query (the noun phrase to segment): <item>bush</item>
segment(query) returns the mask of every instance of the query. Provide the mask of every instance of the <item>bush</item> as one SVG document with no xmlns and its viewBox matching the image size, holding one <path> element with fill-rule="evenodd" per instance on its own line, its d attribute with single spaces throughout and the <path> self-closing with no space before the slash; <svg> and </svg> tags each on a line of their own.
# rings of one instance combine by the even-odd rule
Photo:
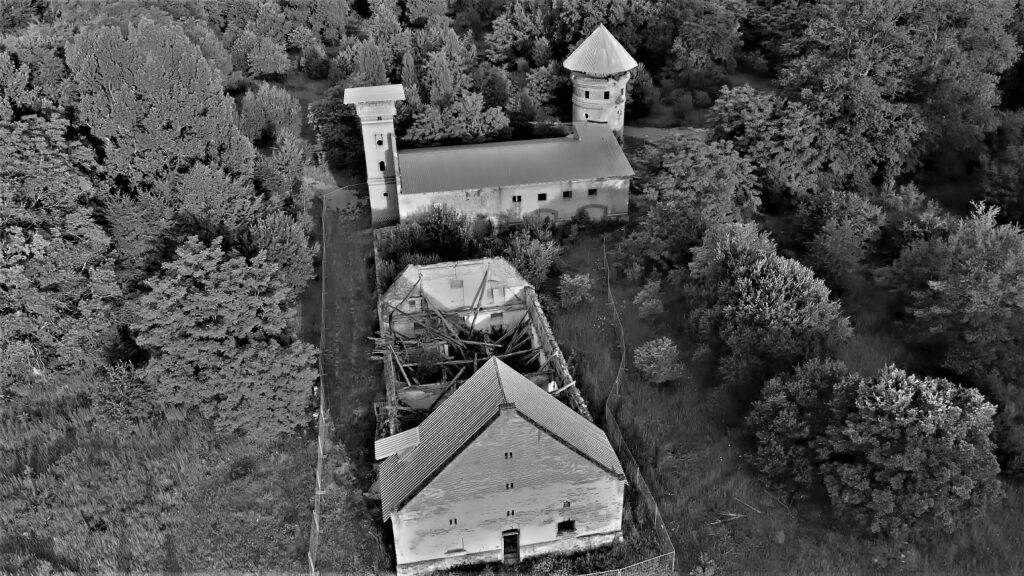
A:
<svg viewBox="0 0 1024 576">
<path fill-rule="evenodd" d="M 642 318 L 650 318 L 660 316 L 664 311 L 662 285 L 660 280 L 649 280 L 643 288 L 634 298 L 633 303 L 639 308 L 639 316 Z"/>
<path fill-rule="evenodd" d="M 542 241 L 531 238 L 529 233 L 524 230 L 519 230 L 511 236 L 503 252 L 505 257 L 523 276 L 526 280 L 535 286 L 540 286 L 545 281 L 561 250 L 553 241 Z"/>
<path fill-rule="evenodd" d="M 761 400 L 757 402 L 747 423 L 756 429 L 758 442 L 755 464 L 775 482 L 788 480 L 799 486 L 824 485 L 836 514 L 872 532 L 897 539 L 937 529 L 948 530 L 982 512 L 1002 495 L 997 476 L 999 469 L 990 438 L 995 410 L 978 392 L 939 378 L 920 378 L 889 365 L 870 378 L 847 373 L 842 363 L 814 362 L 800 369 L 791 377 L 775 379 L 766 386 Z"/>
<path fill-rule="evenodd" d="M 593 301 L 591 276 L 587 273 L 581 274 L 563 274 L 560 279 L 559 287 L 558 288 L 561 306 L 568 309 Z"/>
<path fill-rule="evenodd" d="M 659 337 L 638 346 L 634 351 L 634 363 L 645 379 L 655 383 L 661 383 L 673 380 L 680 377 L 683 372 L 683 366 L 680 361 L 678 349 L 673 341 L 667 337 Z"/>
<path fill-rule="evenodd" d="M 266 139 L 276 140 L 283 131 L 290 131 L 294 134 L 298 134 L 301 128 L 301 110 L 299 102 L 284 89 L 264 82 L 259 82 L 257 91 L 246 93 L 242 100 L 240 116 L 240 129 L 247 137 L 257 142 Z"/>
</svg>

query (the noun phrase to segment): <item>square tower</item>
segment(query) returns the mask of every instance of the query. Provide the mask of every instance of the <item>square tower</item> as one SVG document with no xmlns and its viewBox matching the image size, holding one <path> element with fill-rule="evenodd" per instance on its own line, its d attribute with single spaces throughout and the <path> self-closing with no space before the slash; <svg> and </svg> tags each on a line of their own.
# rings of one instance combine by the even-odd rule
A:
<svg viewBox="0 0 1024 576">
<path fill-rule="evenodd" d="M 344 103 L 356 106 L 362 133 L 372 220 L 374 225 L 390 225 L 399 220 L 398 199 L 401 184 L 396 145 L 394 122 L 397 101 L 405 100 L 404 88 L 401 84 L 348 88 L 344 94 Z"/>
</svg>

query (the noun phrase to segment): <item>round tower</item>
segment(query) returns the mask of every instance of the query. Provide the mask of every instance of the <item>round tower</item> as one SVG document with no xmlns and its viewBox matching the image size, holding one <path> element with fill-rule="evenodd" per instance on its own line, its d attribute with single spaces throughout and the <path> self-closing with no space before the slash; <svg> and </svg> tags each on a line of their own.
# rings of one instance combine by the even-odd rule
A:
<svg viewBox="0 0 1024 576">
<path fill-rule="evenodd" d="M 626 88 L 631 72 L 638 64 L 626 50 L 601 23 L 563 62 L 563 67 L 569 70 L 573 86 L 573 122 L 606 123 L 621 141 L 625 114 Z"/>
</svg>

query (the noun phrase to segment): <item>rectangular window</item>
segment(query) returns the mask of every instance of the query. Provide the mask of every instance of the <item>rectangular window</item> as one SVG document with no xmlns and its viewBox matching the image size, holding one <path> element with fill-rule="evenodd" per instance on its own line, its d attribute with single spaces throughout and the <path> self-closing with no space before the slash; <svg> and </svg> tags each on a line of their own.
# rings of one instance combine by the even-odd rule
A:
<svg viewBox="0 0 1024 576">
<path fill-rule="evenodd" d="M 566 190 L 568 191 L 563 191 L 563 199 L 571 199 L 572 197 L 572 191 L 570 190 Z"/>
<path fill-rule="evenodd" d="M 408 311 L 419 311 L 421 302 L 419 298 L 410 298 L 407 303 Z"/>
<path fill-rule="evenodd" d="M 589 91 L 585 91 L 584 93 L 584 97 L 587 98 L 589 98 L 590 93 Z"/>
<path fill-rule="evenodd" d="M 513 455 L 513 453 L 511 452 L 505 452 L 504 455 L 505 459 L 512 459 Z"/>
<path fill-rule="evenodd" d="M 386 166 L 384 161 L 380 161 L 379 164 L 379 168 L 381 172 L 387 171 L 386 170 Z"/>
<path fill-rule="evenodd" d="M 491 300 L 494 301 L 499 300 L 503 300 L 505 295 L 504 292 L 504 287 L 491 287 L 490 292 Z"/>
<path fill-rule="evenodd" d="M 587 190 L 588 196 L 596 196 L 597 194 L 597 189 L 595 188 L 591 188 Z"/>
<path fill-rule="evenodd" d="M 547 194 L 545 193 L 539 193 L 538 196 L 538 201 L 546 201 L 547 197 Z"/>
<path fill-rule="evenodd" d="M 449 519 L 449 525 L 457 525 L 457 519 Z"/>
<path fill-rule="evenodd" d="M 513 516 L 515 515 L 515 511 L 513 510 L 507 510 L 506 512 L 506 516 Z"/>
<path fill-rule="evenodd" d="M 557 535 L 560 536 L 575 533 L 575 524 L 574 520 L 565 520 L 557 524 Z"/>
<path fill-rule="evenodd" d="M 514 483 L 506 483 L 506 489 L 510 489 L 514 488 Z"/>
<path fill-rule="evenodd" d="M 610 93 L 609 91 L 605 91 L 604 94 L 604 99 L 610 99 Z"/>
<path fill-rule="evenodd" d="M 563 504 L 563 508 L 567 508 L 571 507 L 571 502 L 569 501 L 564 501 Z"/>
<path fill-rule="evenodd" d="M 490 322 L 493 324 L 499 324 L 503 323 L 503 313 L 499 312 L 490 314 Z"/>
<path fill-rule="evenodd" d="M 384 191 L 382 195 L 386 198 L 387 196 L 388 198 L 388 192 Z"/>
<path fill-rule="evenodd" d="M 520 195 L 513 195 L 512 198 L 512 202 L 515 203 L 521 203 L 522 201 L 522 196 Z"/>
<path fill-rule="evenodd" d="M 450 288 L 454 289 L 459 288 L 459 289 L 463 288 L 463 280 L 461 279 L 452 279 L 454 280 L 450 280 Z"/>
</svg>

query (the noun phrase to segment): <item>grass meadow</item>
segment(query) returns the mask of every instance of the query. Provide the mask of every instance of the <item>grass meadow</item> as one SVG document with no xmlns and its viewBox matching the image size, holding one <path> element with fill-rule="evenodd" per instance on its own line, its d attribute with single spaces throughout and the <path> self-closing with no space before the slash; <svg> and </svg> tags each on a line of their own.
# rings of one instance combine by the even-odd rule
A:
<svg viewBox="0 0 1024 576">
<path fill-rule="evenodd" d="M 902 574 L 1024 574 L 1024 485 L 1004 483 L 1007 498 L 977 521 L 963 525 L 956 533 L 910 544 L 873 539 L 843 528 L 830 514 L 826 501 L 817 496 L 789 502 L 766 490 L 743 458 L 752 446 L 745 432 L 729 425 L 740 420 L 739 410 L 715 394 L 713 368 L 695 366 L 689 381 L 655 385 L 641 381 L 632 366 L 631 349 L 650 338 L 667 334 L 675 340 L 685 359 L 695 346 L 686 328 L 687 305 L 682 301 L 668 301 L 662 318 L 640 319 L 631 300 L 640 287 L 612 273 L 611 290 L 622 318 L 628 355 L 626 376 L 618 393 L 623 398 L 617 417 L 655 495 L 676 547 L 678 572 L 686 574 L 699 565 L 714 569 L 715 574 L 812 574 L 817 575 Z M 566 272 L 590 272 L 594 281 L 594 302 L 572 310 L 553 309 L 549 311 L 560 346 L 579 366 L 581 391 L 598 411 L 609 396 L 619 362 L 618 332 L 609 303 L 601 238 L 586 235 L 564 249 L 563 266 Z M 863 331 L 842 355 L 854 368 L 872 370 L 899 357 L 897 338 L 879 331 Z M 859 311 L 852 321 L 869 325 L 867 313 Z"/>
</svg>

